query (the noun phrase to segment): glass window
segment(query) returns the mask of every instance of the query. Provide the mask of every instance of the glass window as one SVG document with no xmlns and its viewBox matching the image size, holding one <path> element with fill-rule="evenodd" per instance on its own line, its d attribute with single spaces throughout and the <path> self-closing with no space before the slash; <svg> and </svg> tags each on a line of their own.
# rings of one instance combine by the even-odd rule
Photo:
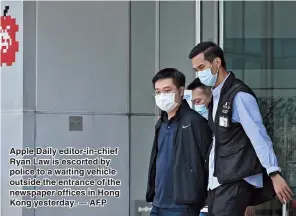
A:
<svg viewBox="0 0 296 216">
<path fill-rule="evenodd" d="M 227 62 L 235 74 L 253 88 L 259 100 L 259 104 L 267 131 L 273 141 L 276 153 L 285 178 L 296 195 L 296 149 L 295 145 L 296 141 L 296 86 L 295 82 L 296 78 L 295 65 L 296 56 L 295 52 L 296 48 L 296 29 L 291 27 L 288 22 L 296 19 L 296 14 L 294 10 L 296 7 L 296 2 L 266 2 L 244 1 L 242 2 L 224 1 L 224 33 L 223 38 L 224 50 Z M 276 200 L 257 207 L 257 215 L 281 215 L 281 204 Z"/>
</svg>

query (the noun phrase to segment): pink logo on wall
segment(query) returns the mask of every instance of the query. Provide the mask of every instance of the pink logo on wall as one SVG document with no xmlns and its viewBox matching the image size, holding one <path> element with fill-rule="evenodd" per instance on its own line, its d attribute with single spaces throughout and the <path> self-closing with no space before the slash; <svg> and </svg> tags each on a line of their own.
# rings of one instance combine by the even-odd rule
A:
<svg viewBox="0 0 296 216">
<path fill-rule="evenodd" d="M 16 39 L 16 33 L 18 32 L 19 28 L 19 27 L 16 23 L 16 19 L 6 15 L 8 11 L 9 7 L 10 6 L 6 6 L 4 12 L 4 16 L 1 16 L 1 23 L 0 30 L 1 42 L 0 40 L 1 46 L 1 59 L 0 57 L 1 66 L 5 64 L 7 65 L 5 66 L 11 66 L 16 60 L 16 54 L 19 50 L 19 43 Z"/>
</svg>

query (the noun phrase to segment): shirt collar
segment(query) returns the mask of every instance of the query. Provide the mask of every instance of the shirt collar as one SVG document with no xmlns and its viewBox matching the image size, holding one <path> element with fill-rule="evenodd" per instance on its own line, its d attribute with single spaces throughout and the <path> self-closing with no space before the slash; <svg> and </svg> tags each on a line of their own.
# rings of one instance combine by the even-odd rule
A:
<svg viewBox="0 0 296 216">
<path fill-rule="evenodd" d="M 221 92 L 223 86 L 228 77 L 229 77 L 230 73 L 229 72 L 226 78 L 225 78 L 223 82 L 218 85 L 217 87 L 213 88 L 212 87 L 212 92 L 213 96 L 218 96 Z"/>
</svg>

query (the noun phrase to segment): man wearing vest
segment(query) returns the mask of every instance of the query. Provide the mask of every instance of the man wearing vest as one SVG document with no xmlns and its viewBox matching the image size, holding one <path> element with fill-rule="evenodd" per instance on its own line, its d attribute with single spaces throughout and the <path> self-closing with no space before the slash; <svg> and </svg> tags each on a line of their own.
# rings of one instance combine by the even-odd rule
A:
<svg viewBox="0 0 296 216">
<path fill-rule="evenodd" d="M 212 95 L 210 87 L 208 87 L 201 83 L 199 78 L 196 78 L 193 82 L 189 84 L 187 88 L 188 90 L 192 90 L 192 101 L 194 105 L 193 108 L 196 111 L 205 118 L 208 119 L 208 109 L 207 107 Z M 255 215 L 255 211 L 253 206 L 249 206 L 246 210 L 244 216 L 253 216 Z M 199 216 L 208 216 L 208 208 L 206 205 L 201 211 L 201 212 Z"/>
<path fill-rule="evenodd" d="M 209 104 L 209 117 L 208 122 L 213 134 L 213 141 L 209 158 L 209 177 L 208 188 L 209 192 L 208 196 L 209 216 L 243 216 L 248 205 L 257 205 L 273 198 L 275 193 L 282 202 L 291 200 L 292 192 L 281 175 L 276 156 L 273 149 L 272 143 L 263 124 L 256 97 L 250 88 L 240 80 L 236 78 L 233 73 L 226 70 L 226 64 L 224 58 L 223 50 L 213 42 L 202 42 L 193 48 L 189 56 L 201 82 L 206 85 L 212 87 L 212 98 Z"/>
</svg>

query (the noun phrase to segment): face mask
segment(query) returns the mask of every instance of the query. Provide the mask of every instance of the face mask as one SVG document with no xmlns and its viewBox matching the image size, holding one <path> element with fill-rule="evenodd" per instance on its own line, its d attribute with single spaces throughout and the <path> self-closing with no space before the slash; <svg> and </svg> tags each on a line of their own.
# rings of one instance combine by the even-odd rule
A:
<svg viewBox="0 0 296 216">
<path fill-rule="evenodd" d="M 202 71 L 198 72 L 198 77 L 203 84 L 207 86 L 210 86 L 211 87 L 215 85 L 217 78 L 218 74 L 218 70 L 216 74 L 217 75 L 213 75 L 211 71 L 211 68 L 207 68 L 209 69 L 206 69 Z"/>
<path fill-rule="evenodd" d="M 176 108 L 176 106 L 179 104 L 175 102 L 175 97 L 176 93 L 163 93 L 155 96 L 156 105 L 162 110 L 166 112 L 169 112 Z"/>
<path fill-rule="evenodd" d="M 200 115 L 204 116 L 204 117 L 208 115 L 208 111 L 205 104 L 196 105 L 195 103 L 194 108 L 194 110 L 198 112 Z"/>
</svg>

